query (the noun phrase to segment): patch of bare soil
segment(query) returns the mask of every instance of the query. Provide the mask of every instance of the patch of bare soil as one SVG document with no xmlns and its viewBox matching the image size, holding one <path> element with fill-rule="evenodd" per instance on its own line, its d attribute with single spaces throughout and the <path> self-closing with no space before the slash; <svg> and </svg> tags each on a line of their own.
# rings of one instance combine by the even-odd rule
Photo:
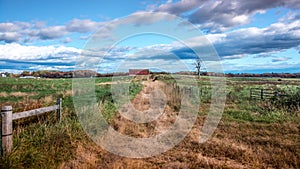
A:
<svg viewBox="0 0 300 169">
<path fill-rule="evenodd" d="M 78 146 L 77 155 L 74 159 L 62 164 L 60 168 L 158 168 L 300 168 L 300 124 L 271 124 L 227 122 L 221 121 L 212 138 L 205 143 L 199 144 L 200 132 L 205 120 L 205 115 L 198 117 L 194 126 L 187 136 L 176 146 L 172 149 L 162 154 L 150 158 L 140 159 L 132 159 L 115 155 L 104 150 L 93 143 Z M 165 98 L 166 102 L 163 112 L 155 121 L 139 124 L 131 121 L 123 117 L 120 113 L 115 116 L 111 124 L 116 131 L 134 137 L 141 138 L 153 136 L 169 128 L 174 122 L 178 113 L 178 106 L 180 109 L 180 104 L 177 100 L 180 95 L 176 89 L 158 81 L 153 82 L 147 81 L 144 88 L 131 102 L 134 107 L 127 107 L 126 112 L 136 109 L 140 111 L 149 111 L 151 108 L 150 104 L 151 96 L 150 98 L 151 91 L 160 90 L 166 94 Z"/>
<path fill-rule="evenodd" d="M 96 84 L 100 86 L 105 85 L 109 85 L 121 83 L 130 83 L 130 81 L 126 82 L 114 81 L 110 81 L 112 82 L 103 82 Z"/>
</svg>

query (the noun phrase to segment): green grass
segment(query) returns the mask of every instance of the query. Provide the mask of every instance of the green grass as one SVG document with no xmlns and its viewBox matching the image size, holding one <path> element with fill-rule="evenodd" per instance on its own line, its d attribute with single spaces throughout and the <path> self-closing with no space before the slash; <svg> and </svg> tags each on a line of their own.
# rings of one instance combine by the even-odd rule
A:
<svg viewBox="0 0 300 169">
<path fill-rule="evenodd" d="M 137 94 L 143 89 L 143 85 L 139 82 L 133 82 L 129 84 L 129 96 L 131 100 L 137 95 L 135 94 Z"/>
<path fill-rule="evenodd" d="M 36 118 L 30 118 L 31 120 L 22 119 L 14 122 L 13 147 L 14 147 L 10 156 L 4 156 L 0 161 L 0 168 L 56 168 L 59 164 L 72 158 L 76 155 L 76 143 L 80 142 L 84 143 L 88 140 L 77 118 L 73 105 L 73 99 L 70 92 L 72 89 L 72 79 L 29 79 L 7 78 L 0 78 L 1 92 L 7 94 L 7 96 L 0 97 L 0 101 L 1 105 L 12 105 L 15 113 L 25 109 L 32 109 L 55 104 L 56 98 L 63 98 L 63 115 L 61 124 L 55 122 L 55 113 L 47 113 L 47 115 L 43 115 Z M 105 97 L 108 92 L 109 88 L 104 88 L 100 87 L 95 89 L 99 98 Z M 15 97 L 9 95 L 14 92 L 24 92 L 25 96 Z M 95 80 L 99 82 L 109 81 L 109 78 L 100 78 Z M 36 93 L 32 97 L 31 93 Z M 66 94 L 67 90 L 70 94 Z"/>
</svg>

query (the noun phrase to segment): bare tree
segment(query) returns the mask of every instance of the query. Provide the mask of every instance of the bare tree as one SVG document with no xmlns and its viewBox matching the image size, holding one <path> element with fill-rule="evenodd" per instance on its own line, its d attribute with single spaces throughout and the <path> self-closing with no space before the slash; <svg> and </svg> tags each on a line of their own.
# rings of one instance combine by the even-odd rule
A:
<svg viewBox="0 0 300 169">
<path fill-rule="evenodd" d="M 200 79 L 201 74 L 201 70 L 202 62 L 200 58 L 196 58 L 195 61 L 194 66 L 195 64 L 195 67 L 197 70 L 198 79 Z"/>
</svg>

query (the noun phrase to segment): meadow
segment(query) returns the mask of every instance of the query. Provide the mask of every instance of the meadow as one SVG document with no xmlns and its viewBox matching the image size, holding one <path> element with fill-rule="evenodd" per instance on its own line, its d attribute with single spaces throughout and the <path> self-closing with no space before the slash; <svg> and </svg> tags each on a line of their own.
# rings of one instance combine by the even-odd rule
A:
<svg viewBox="0 0 300 169">
<path fill-rule="evenodd" d="M 50 113 L 36 117 L 14 121 L 13 148 L 12 153 L 8 156 L 3 156 L 0 162 L 0 168 L 300 168 L 300 96 L 300 79 L 256 78 L 226 78 L 226 104 L 222 118 L 214 134 L 207 142 L 202 144 L 198 143 L 198 138 L 210 105 L 210 83 L 208 77 L 202 77 L 198 82 L 201 87 L 201 104 L 195 125 L 185 139 L 172 149 L 160 155 L 143 159 L 133 159 L 122 157 L 112 154 L 98 146 L 86 135 L 75 114 L 72 95 L 72 79 L 42 79 L 0 78 L 0 106 L 11 105 L 14 112 L 19 112 L 47 106 L 55 104 L 57 98 L 63 98 L 62 123 L 55 122 L 54 113 Z M 110 92 L 112 79 L 108 77 L 95 78 L 95 91 L 97 100 L 105 118 L 113 128 L 119 132 L 136 137 L 148 137 L 156 134 L 155 128 L 158 126 L 171 125 L 174 121 L 178 107 L 178 102 L 173 94 L 174 88 L 167 92 L 169 111 L 170 119 L 166 121 L 156 122 L 148 124 L 134 124 L 121 117 L 116 108 Z M 148 108 L 149 100 L 142 98 L 140 93 L 144 91 L 147 78 L 139 77 L 128 83 L 130 99 L 137 109 L 144 110 Z M 275 90 L 284 93 L 285 97 L 275 97 L 264 100 L 250 98 L 250 88 L 263 88 Z M 169 75 L 157 75 L 156 80 L 168 86 L 174 86 L 175 80 Z"/>
</svg>

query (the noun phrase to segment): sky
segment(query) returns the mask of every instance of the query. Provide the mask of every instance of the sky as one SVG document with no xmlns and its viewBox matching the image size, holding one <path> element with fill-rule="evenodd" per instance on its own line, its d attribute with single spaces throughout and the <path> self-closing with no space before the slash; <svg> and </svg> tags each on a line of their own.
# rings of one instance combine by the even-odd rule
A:
<svg viewBox="0 0 300 169">
<path fill-rule="evenodd" d="M 236 73 L 251 73 L 280 72 L 293 73 L 300 72 L 300 2 L 296 0 L 229 0 L 132 0 L 128 1 L 116 0 L 89 0 L 83 1 L 75 0 L 69 1 L 47 0 L 43 1 L 29 0 L 0 0 L 0 72 L 8 72 L 19 73 L 23 71 L 52 70 L 66 71 L 80 69 L 93 69 L 100 73 L 123 72 L 131 68 L 148 68 L 154 71 L 167 71 L 171 72 L 184 71 L 196 71 L 193 64 L 198 56 L 203 62 L 203 71 L 214 71 L 214 65 L 219 64 L 220 71 Z"/>
</svg>

